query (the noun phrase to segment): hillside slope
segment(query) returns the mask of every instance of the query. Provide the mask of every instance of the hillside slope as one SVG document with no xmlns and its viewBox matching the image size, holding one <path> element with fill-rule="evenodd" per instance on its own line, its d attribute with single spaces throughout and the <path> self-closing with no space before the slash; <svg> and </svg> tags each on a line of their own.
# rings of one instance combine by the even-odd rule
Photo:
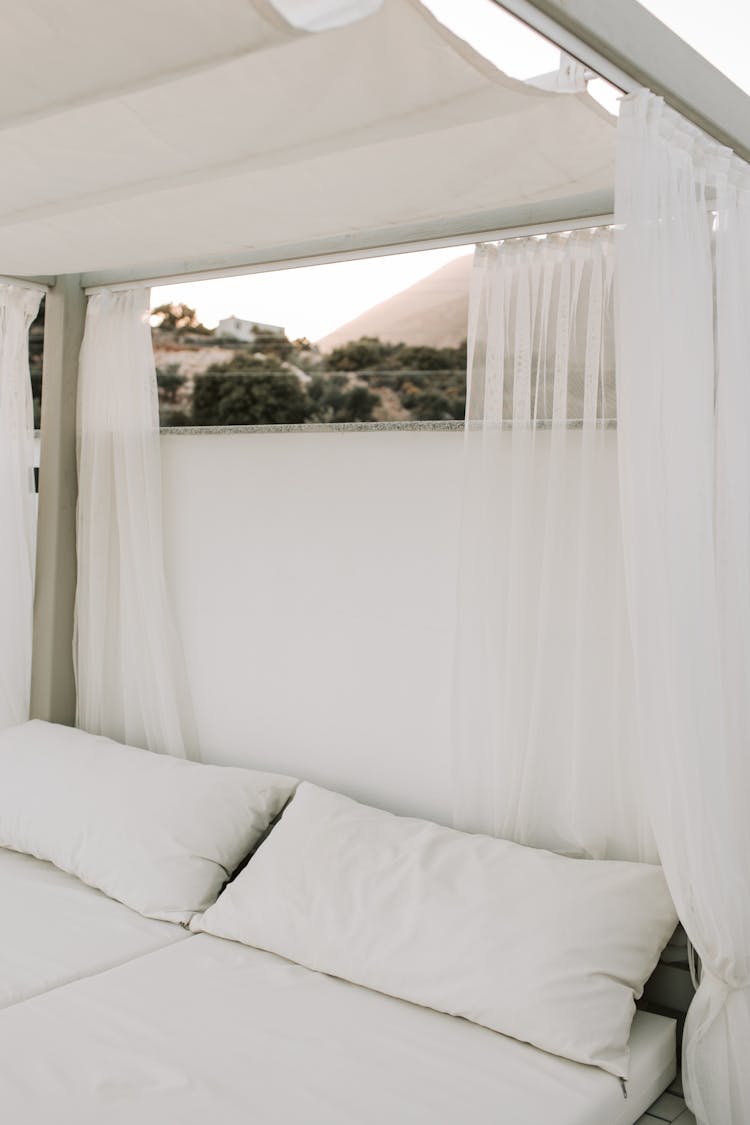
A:
<svg viewBox="0 0 750 1125">
<path fill-rule="evenodd" d="M 318 347 L 324 352 L 364 336 L 376 337 L 385 342 L 402 343 L 414 346 L 454 347 L 466 339 L 470 274 L 473 255 L 467 254 L 449 263 L 403 291 L 374 306 L 353 320 L 343 325 L 318 341 Z"/>
</svg>

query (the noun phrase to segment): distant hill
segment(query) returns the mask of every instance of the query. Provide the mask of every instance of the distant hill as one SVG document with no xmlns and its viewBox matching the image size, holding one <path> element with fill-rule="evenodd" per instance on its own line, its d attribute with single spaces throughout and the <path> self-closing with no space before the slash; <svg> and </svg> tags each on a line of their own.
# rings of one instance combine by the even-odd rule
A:
<svg viewBox="0 0 750 1125">
<path fill-rule="evenodd" d="M 374 306 L 353 320 L 338 328 L 317 342 L 321 351 L 328 352 L 341 345 L 364 336 L 376 337 L 384 342 L 399 343 L 415 346 L 451 347 L 459 345 L 466 337 L 470 278 L 472 265 L 472 254 L 467 254 L 449 263 L 405 290 Z"/>
</svg>

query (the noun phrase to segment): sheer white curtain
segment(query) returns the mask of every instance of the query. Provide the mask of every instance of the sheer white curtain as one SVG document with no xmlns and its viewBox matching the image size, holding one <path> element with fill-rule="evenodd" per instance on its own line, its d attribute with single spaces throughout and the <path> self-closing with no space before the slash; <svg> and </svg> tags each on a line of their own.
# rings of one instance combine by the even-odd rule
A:
<svg viewBox="0 0 750 1125">
<path fill-rule="evenodd" d="M 618 227 L 618 371 L 619 445 L 625 559 L 637 678 L 639 738 L 649 775 L 647 791 L 655 801 L 654 832 L 678 913 L 703 963 L 702 981 L 687 1018 L 683 1054 L 686 1095 L 700 1125 L 746 1125 L 750 1120 L 750 613 L 750 168 L 645 91 L 623 100 L 619 126 L 616 207 Z"/>
<path fill-rule="evenodd" d="M 189 758 L 198 754 L 185 668 L 170 606 L 163 557 L 161 475 L 157 389 L 149 321 L 149 289 L 134 289 L 121 292 L 101 292 L 89 298 L 80 362 L 78 400 L 78 498 L 77 529 L 78 572 L 75 651 L 78 699 L 77 726 L 152 750 Z"/>
<path fill-rule="evenodd" d="M 461 569 L 459 586 L 454 747 L 455 819 L 457 825 L 568 853 L 598 857 L 656 859 L 640 790 L 635 749 L 633 683 L 622 562 L 616 452 L 613 320 L 613 233 L 604 229 L 477 247 L 470 300 L 468 387 Z"/>
<path fill-rule="evenodd" d="M 29 718 L 36 515 L 33 470 L 34 455 L 33 410 L 28 357 L 28 330 L 39 308 L 42 293 L 17 286 L 0 283 L 0 728 L 24 721 Z"/>
</svg>

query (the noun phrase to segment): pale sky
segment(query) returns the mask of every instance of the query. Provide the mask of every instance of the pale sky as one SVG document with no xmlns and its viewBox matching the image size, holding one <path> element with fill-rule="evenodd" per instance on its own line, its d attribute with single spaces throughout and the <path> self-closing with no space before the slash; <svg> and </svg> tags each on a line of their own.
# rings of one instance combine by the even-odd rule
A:
<svg viewBox="0 0 750 1125">
<path fill-rule="evenodd" d="M 154 288 L 151 301 L 154 306 L 168 301 L 184 302 L 196 308 L 203 323 L 212 328 L 221 317 L 233 315 L 284 326 L 290 338 L 305 336 L 316 340 L 386 298 L 420 280 L 451 259 L 467 252 L 469 247 L 450 248 L 231 278 Z M 491 0 L 424 0 L 438 18 L 513 78 L 525 79 L 557 69 L 560 54 L 557 48 L 499 9 Z M 747 45 L 750 40 L 750 3 L 740 0 L 684 0 L 640 0 L 646 7 L 750 94 L 750 64 Z M 589 83 L 589 92 L 615 113 L 617 92 L 600 80 Z"/>
</svg>

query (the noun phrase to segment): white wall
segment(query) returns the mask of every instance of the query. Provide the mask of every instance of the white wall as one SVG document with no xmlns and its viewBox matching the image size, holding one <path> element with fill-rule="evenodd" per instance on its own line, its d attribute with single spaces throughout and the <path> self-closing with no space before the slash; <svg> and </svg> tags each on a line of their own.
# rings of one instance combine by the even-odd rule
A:
<svg viewBox="0 0 750 1125">
<path fill-rule="evenodd" d="M 391 809 L 450 821 L 450 698 L 462 442 L 461 432 L 376 432 L 166 435 L 162 438 L 167 570 L 187 659 L 205 760 L 250 765 L 294 773 Z"/>
</svg>

